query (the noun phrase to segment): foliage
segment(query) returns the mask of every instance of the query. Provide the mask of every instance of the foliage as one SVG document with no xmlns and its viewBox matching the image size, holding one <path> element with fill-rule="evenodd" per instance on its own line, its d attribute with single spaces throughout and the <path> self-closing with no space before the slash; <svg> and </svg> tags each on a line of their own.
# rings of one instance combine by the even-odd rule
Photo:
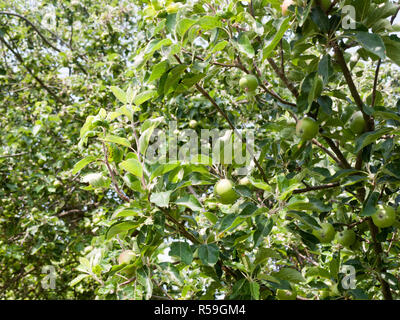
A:
<svg viewBox="0 0 400 320">
<path fill-rule="evenodd" d="M 282 17 L 281 0 L 233 1 L 115 1 L 106 6 L 100 1 L 64 2 L 56 7 L 57 27 L 55 33 L 41 28 L 39 32 L 19 16 L 0 13 L 2 53 L 2 111 L 0 171 L 2 175 L 0 257 L 2 295 L 7 298 L 196 299 L 275 299 L 295 293 L 299 299 L 395 299 L 399 297 L 398 221 L 386 228 L 377 228 L 371 218 L 381 203 L 397 209 L 399 205 L 399 139 L 400 105 L 398 79 L 400 40 L 396 34 L 399 28 L 392 22 L 400 7 L 388 1 L 337 1 L 328 10 L 305 0 L 300 0 Z M 180 134 L 178 145 L 184 154 L 190 135 L 205 129 L 231 130 L 231 135 L 220 136 L 219 142 L 239 141 L 239 134 L 254 132 L 255 154 L 250 154 L 246 185 L 241 183 L 243 165 L 236 157 L 231 164 L 214 162 L 198 152 L 171 162 L 149 159 L 157 135 L 172 146 L 174 135 Z M 328 222 L 338 232 L 350 229 L 356 232 L 356 242 L 347 248 L 335 240 L 324 244 L 315 236 Z M 214 185 L 221 179 L 232 179 L 237 197 L 233 204 L 221 204 L 214 192 Z M 55 291 L 43 290 L 39 284 L 43 265 L 54 265 L 60 274 Z M 296 123 L 306 116 L 318 122 L 319 130 L 314 139 L 302 139 L 296 133 Z M 341 10 L 346 4 L 355 6 L 357 15 L 355 29 L 343 28 Z M 247 73 L 257 77 L 259 86 L 254 92 L 241 89 L 239 82 Z M 361 112 L 366 124 L 365 132 L 355 134 L 350 127 L 355 112 Z M 3 4 L 2 11 L 13 11 L 32 21 L 38 21 L 38 16 L 19 7 L 10 8 Z M 347 274 L 342 267 L 353 267 L 356 287 L 345 288 Z M 128 263 L 119 264 L 118 256 L 127 249 L 135 252 Z M 190 126 L 190 120 L 197 120 L 197 126 Z"/>
</svg>

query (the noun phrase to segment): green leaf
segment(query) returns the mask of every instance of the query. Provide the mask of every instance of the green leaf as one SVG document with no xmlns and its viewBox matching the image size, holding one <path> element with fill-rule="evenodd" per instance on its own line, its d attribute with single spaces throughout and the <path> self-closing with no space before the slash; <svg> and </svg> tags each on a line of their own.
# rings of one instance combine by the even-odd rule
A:
<svg viewBox="0 0 400 320">
<path fill-rule="evenodd" d="M 69 286 L 73 287 L 74 286 L 80 282 L 84 279 L 90 276 L 89 274 L 80 274 L 71 281 L 70 280 Z"/>
<path fill-rule="evenodd" d="M 318 72 L 322 77 L 325 85 L 326 84 L 330 81 L 329 80 L 334 72 L 333 66 L 332 64 L 330 55 L 327 54 L 326 56 L 325 54 L 319 63 L 318 68 Z"/>
<path fill-rule="evenodd" d="M 265 181 L 254 179 L 251 177 L 248 178 L 250 182 L 253 186 L 257 188 L 265 191 L 272 192 L 272 190 L 271 186 L 264 182 Z"/>
<path fill-rule="evenodd" d="M 386 48 L 384 43 L 381 37 L 377 34 L 360 31 L 356 32 L 355 33 L 355 34 L 357 41 L 361 44 L 363 48 L 372 53 L 376 55 L 383 60 L 386 58 Z"/>
<path fill-rule="evenodd" d="M 334 256 L 330 262 L 329 263 L 329 268 L 331 277 L 335 279 L 338 279 L 338 275 L 340 268 L 340 260 L 338 256 Z"/>
<path fill-rule="evenodd" d="M 97 159 L 95 156 L 87 156 L 75 164 L 71 172 L 72 174 L 73 175 L 74 175 L 84 168 L 86 166 L 91 163 Z"/>
<path fill-rule="evenodd" d="M 202 207 L 198 200 L 192 195 L 187 195 L 183 197 L 176 200 L 175 203 L 175 204 L 189 208 L 193 211 L 201 211 Z"/>
<path fill-rule="evenodd" d="M 390 111 L 374 111 L 372 115 L 373 115 L 374 118 L 379 118 L 387 120 L 389 119 L 399 121 L 400 123 L 400 117 L 397 113 Z"/>
<path fill-rule="evenodd" d="M 94 116 L 88 116 L 84 124 L 80 130 L 80 138 L 82 139 L 89 130 L 91 130 L 92 124 L 95 118 Z"/>
<path fill-rule="evenodd" d="M 123 90 L 118 87 L 114 86 L 111 86 L 110 89 L 113 93 L 116 98 L 121 102 L 124 104 L 128 103 L 127 102 L 127 98 L 126 94 Z"/>
<path fill-rule="evenodd" d="M 399 66 L 400 66 L 400 39 L 399 37 L 395 35 L 391 35 L 390 37 L 388 36 L 383 37 L 383 39 L 387 52 L 387 56 L 394 62 Z"/>
<path fill-rule="evenodd" d="M 283 37 L 285 33 L 288 29 L 290 25 L 290 17 L 289 17 L 284 20 L 283 20 L 278 28 L 278 30 L 275 34 L 273 39 L 270 42 L 263 50 L 263 60 L 264 60 L 270 57 L 272 53 Z"/>
<path fill-rule="evenodd" d="M 237 42 L 237 44 L 239 51 L 246 55 L 247 55 L 247 57 L 251 59 L 252 58 L 255 56 L 255 52 L 248 37 L 244 33 L 240 33 Z"/>
<path fill-rule="evenodd" d="M 150 202 L 155 204 L 160 207 L 168 207 L 170 199 L 170 196 L 173 191 L 164 191 L 166 192 L 162 192 L 152 193 L 150 197 Z"/>
<path fill-rule="evenodd" d="M 154 52 L 158 50 L 163 46 L 169 46 L 172 44 L 172 40 L 170 39 L 152 39 L 146 47 L 144 51 L 144 52 L 146 56 L 150 56 L 153 55 Z"/>
<path fill-rule="evenodd" d="M 361 171 L 353 169 L 344 169 L 337 171 L 335 174 L 329 177 L 324 180 L 324 183 L 340 181 L 342 179 L 348 176 L 358 174 L 366 174 L 362 171 Z"/>
<path fill-rule="evenodd" d="M 121 145 L 128 147 L 132 146 L 131 145 L 128 139 L 125 138 L 112 135 L 107 135 L 103 140 L 103 141 L 115 143 Z"/>
<path fill-rule="evenodd" d="M 138 227 L 138 223 L 137 223 L 130 221 L 124 221 L 120 222 L 116 222 L 115 224 L 111 225 L 106 234 L 106 239 L 110 239 L 114 236 L 121 233 L 125 232 Z"/>
<path fill-rule="evenodd" d="M 356 145 L 354 153 L 356 154 L 364 148 L 369 145 L 376 142 L 379 139 L 383 136 L 389 133 L 394 129 L 391 128 L 383 128 L 376 131 L 370 132 L 365 133 L 359 137 L 356 141 Z"/>
<path fill-rule="evenodd" d="M 138 177 L 138 178 L 142 178 L 143 176 L 143 171 L 141 163 L 136 159 L 135 158 L 131 158 L 127 160 L 120 163 L 119 166 L 121 168 Z"/>
<path fill-rule="evenodd" d="M 261 247 L 258 251 L 255 258 L 254 263 L 255 265 L 262 264 L 268 260 L 269 258 L 280 259 L 281 259 L 281 256 L 276 252 L 273 249 Z"/>
<path fill-rule="evenodd" d="M 175 29 L 175 32 L 181 37 L 185 34 L 188 29 L 196 23 L 196 20 L 191 19 L 187 18 L 183 18 L 177 22 Z"/>
<path fill-rule="evenodd" d="M 190 246 L 187 242 L 174 242 L 171 244 L 171 248 L 169 254 L 171 256 L 177 257 L 184 263 L 188 265 L 192 264 L 193 258 L 193 254 L 192 250 Z"/>
<path fill-rule="evenodd" d="M 155 178 L 171 171 L 180 166 L 180 163 L 167 163 L 165 164 L 160 164 L 151 174 L 150 178 L 150 182 Z"/>
<path fill-rule="evenodd" d="M 253 235 L 253 238 L 254 242 L 253 247 L 258 247 L 259 245 L 263 240 L 271 231 L 273 226 L 273 220 L 260 215 L 261 216 L 257 216 L 256 221 L 256 226 L 257 226 L 256 230 Z"/>
<path fill-rule="evenodd" d="M 159 118 L 148 120 L 142 125 L 141 131 L 141 135 L 139 139 L 139 150 L 138 150 L 141 154 L 145 155 L 151 138 L 153 133 L 156 128 L 161 122 L 163 118 L 159 116 Z"/>
<path fill-rule="evenodd" d="M 376 192 L 371 192 L 368 196 L 367 200 L 365 202 L 362 210 L 360 215 L 364 217 L 371 216 L 377 211 L 376 207 L 379 199 L 380 193 Z"/>
<path fill-rule="evenodd" d="M 215 16 L 205 16 L 201 18 L 200 18 L 197 23 L 203 30 L 203 31 L 207 31 L 218 27 L 222 27 L 222 22 L 221 22 L 219 17 Z"/>
<path fill-rule="evenodd" d="M 156 90 L 147 90 L 137 95 L 134 99 L 134 101 L 133 101 L 136 106 L 138 106 L 151 99 L 157 96 L 158 96 L 158 94 Z"/>
<path fill-rule="evenodd" d="M 130 209 L 122 209 L 124 210 L 119 210 L 114 213 L 112 217 L 112 219 L 114 219 L 122 217 L 139 216 L 140 214 L 141 213 L 136 210 Z"/>
<path fill-rule="evenodd" d="M 219 248 L 214 244 L 204 244 L 199 247 L 198 252 L 199 257 L 202 263 L 205 265 L 213 266 L 218 261 L 219 257 Z"/>
<path fill-rule="evenodd" d="M 257 282 L 253 281 L 251 281 L 250 284 L 250 290 L 252 299 L 257 300 L 259 300 L 260 296 L 260 286 Z"/>
<path fill-rule="evenodd" d="M 283 268 L 278 271 L 279 272 L 273 273 L 273 276 L 283 280 L 286 280 L 290 282 L 297 283 L 305 282 L 306 281 L 300 272 L 292 268 Z"/>
<path fill-rule="evenodd" d="M 313 8 L 311 12 L 311 18 L 316 25 L 323 33 L 327 33 L 329 31 L 330 27 L 330 22 L 327 15 L 321 8 L 317 6 L 318 7 Z"/>
<path fill-rule="evenodd" d="M 228 41 L 224 40 L 219 42 L 212 48 L 211 53 L 219 52 L 224 50 L 224 49 L 229 43 Z"/>
<path fill-rule="evenodd" d="M 147 82 L 151 82 L 158 79 L 167 71 L 169 67 L 169 63 L 168 60 L 164 60 L 159 63 L 154 65 L 152 69 L 152 72 Z"/>
</svg>

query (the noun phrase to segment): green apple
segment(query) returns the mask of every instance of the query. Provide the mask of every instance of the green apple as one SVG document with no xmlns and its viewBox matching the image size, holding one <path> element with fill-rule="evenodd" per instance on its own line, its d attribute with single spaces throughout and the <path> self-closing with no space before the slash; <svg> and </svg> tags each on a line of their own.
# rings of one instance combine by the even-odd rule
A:
<svg viewBox="0 0 400 320">
<path fill-rule="evenodd" d="M 336 239 L 338 242 L 340 244 L 345 247 L 349 247 L 353 245 L 356 240 L 356 235 L 354 231 L 352 230 L 343 230 L 345 231 L 341 231 L 336 234 Z"/>
<path fill-rule="evenodd" d="M 321 290 L 319 293 L 320 300 L 321 299 L 328 299 L 330 297 L 330 293 L 329 290 Z"/>
<path fill-rule="evenodd" d="M 196 120 L 190 120 L 189 125 L 190 128 L 195 129 L 197 127 L 198 123 Z"/>
<path fill-rule="evenodd" d="M 291 290 L 277 289 L 276 294 L 277 299 L 280 300 L 296 300 L 297 296 L 297 294 L 295 290 Z"/>
<path fill-rule="evenodd" d="M 350 130 L 356 135 L 362 134 L 366 129 L 366 123 L 364 119 L 363 115 L 361 111 L 357 111 L 359 112 L 354 113 L 350 120 Z"/>
<path fill-rule="evenodd" d="M 309 140 L 311 140 L 316 137 L 319 131 L 319 127 L 317 123 L 314 119 L 307 117 L 306 117 L 297 122 L 296 131 L 297 135 L 304 141 Z"/>
<path fill-rule="evenodd" d="M 231 180 L 227 179 L 223 179 L 221 180 L 220 180 L 215 184 L 214 191 L 218 198 L 222 204 L 231 204 L 235 202 L 237 200 L 238 196 L 233 188 L 234 186 L 233 182 Z"/>
<path fill-rule="evenodd" d="M 124 250 L 119 256 L 118 260 L 119 264 L 129 264 L 132 260 L 136 258 L 136 253 L 134 251 L 130 250 Z"/>
<path fill-rule="evenodd" d="M 314 229 L 312 232 L 313 235 L 317 237 L 320 241 L 322 243 L 328 243 L 332 241 L 334 239 L 336 231 L 335 230 L 332 224 L 328 223 L 322 223 L 320 229 Z"/>
<path fill-rule="evenodd" d="M 288 10 L 291 5 L 295 5 L 295 2 L 292 0 L 284 0 L 284 1 L 281 6 L 282 14 L 284 16 L 285 16 L 289 15 L 290 11 Z"/>
<path fill-rule="evenodd" d="M 239 84 L 240 88 L 248 92 L 253 92 L 257 89 L 258 85 L 258 78 L 253 75 L 247 74 L 241 78 L 239 82 Z"/>
<path fill-rule="evenodd" d="M 391 226 L 395 223 L 396 219 L 396 212 L 394 208 L 390 206 L 384 205 L 378 205 L 377 211 L 375 213 L 372 217 L 373 222 L 377 227 L 382 228 L 386 228 Z"/>
</svg>

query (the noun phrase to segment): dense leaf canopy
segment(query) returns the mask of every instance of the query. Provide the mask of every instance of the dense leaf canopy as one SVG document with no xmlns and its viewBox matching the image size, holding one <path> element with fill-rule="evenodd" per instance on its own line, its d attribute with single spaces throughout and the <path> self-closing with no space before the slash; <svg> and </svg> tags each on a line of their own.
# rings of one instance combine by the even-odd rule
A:
<svg viewBox="0 0 400 320">
<path fill-rule="evenodd" d="M 99 0 L 31 1 L 0 1 L 0 182 L 0 299 L 235 299 L 396 299 L 400 296 L 399 221 L 396 215 L 400 201 L 400 91 L 399 87 L 400 41 L 396 19 L 400 5 L 385 0 L 289 1 L 271 0 L 235 1 L 180 0 L 104 1 Z M 229 163 L 228 145 L 240 146 Z M 224 147 L 211 154 L 203 154 L 202 147 Z M 214 185 L 224 179 L 222 191 L 215 192 Z M 216 137 L 203 139 L 202 133 L 216 132 Z M 197 148 L 190 148 L 193 141 L 201 142 Z"/>
</svg>

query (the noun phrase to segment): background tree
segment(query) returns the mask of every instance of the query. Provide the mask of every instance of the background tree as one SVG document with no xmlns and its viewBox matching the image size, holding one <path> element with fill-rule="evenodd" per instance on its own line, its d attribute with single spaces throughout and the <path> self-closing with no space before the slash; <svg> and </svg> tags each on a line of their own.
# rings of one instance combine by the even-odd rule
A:
<svg viewBox="0 0 400 320">
<path fill-rule="evenodd" d="M 57 22 L 54 30 L 43 28 L 34 12 L 24 12 L 23 8 L 2 6 L 0 39 L 3 56 L 2 94 L 3 102 L 1 173 L 2 177 L 2 233 L 0 247 L 4 271 L 0 274 L 4 297 L 53 297 L 54 292 L 43 290 L 38 285 L 42 265 L 56 265 L 63 278 L 57 280 L 57 297 L 123 299 L 393 299 L 399 296 L 398 221 L 393 215 L 399 204 L 399 112 L 398 71 L 400 42 L 394 22 L 400 6 L 389 1 L 295 1 L 283 7 L 281 1 L 254 0 L 246 2 L 234 1 L 144 1 L 116 2 L 106 6 L 100 1 L 71 2 L 54 7 Z M 246 178 L 239 174 L 240 163 L 214 165 L 207 157 L 195 157 L 175 163 L 150 163 L 147 152 L 154 132 L 169 132 L 171 120 L 177 123 L 176 134 L 189 127 L 199 133 L 201 129 L 231 129 L 233 141 L 248 130 L 255 132 L 256 152 Z M 342 8 L 346 5 L 355 6 L 356 29 L 344 28 Z M 355 271 L 355 288 L 343 287 L 346 266 Z M 214 184 L 228 178 L 234 186 L 228 190 L 214 193 Z"/>
</svg>

